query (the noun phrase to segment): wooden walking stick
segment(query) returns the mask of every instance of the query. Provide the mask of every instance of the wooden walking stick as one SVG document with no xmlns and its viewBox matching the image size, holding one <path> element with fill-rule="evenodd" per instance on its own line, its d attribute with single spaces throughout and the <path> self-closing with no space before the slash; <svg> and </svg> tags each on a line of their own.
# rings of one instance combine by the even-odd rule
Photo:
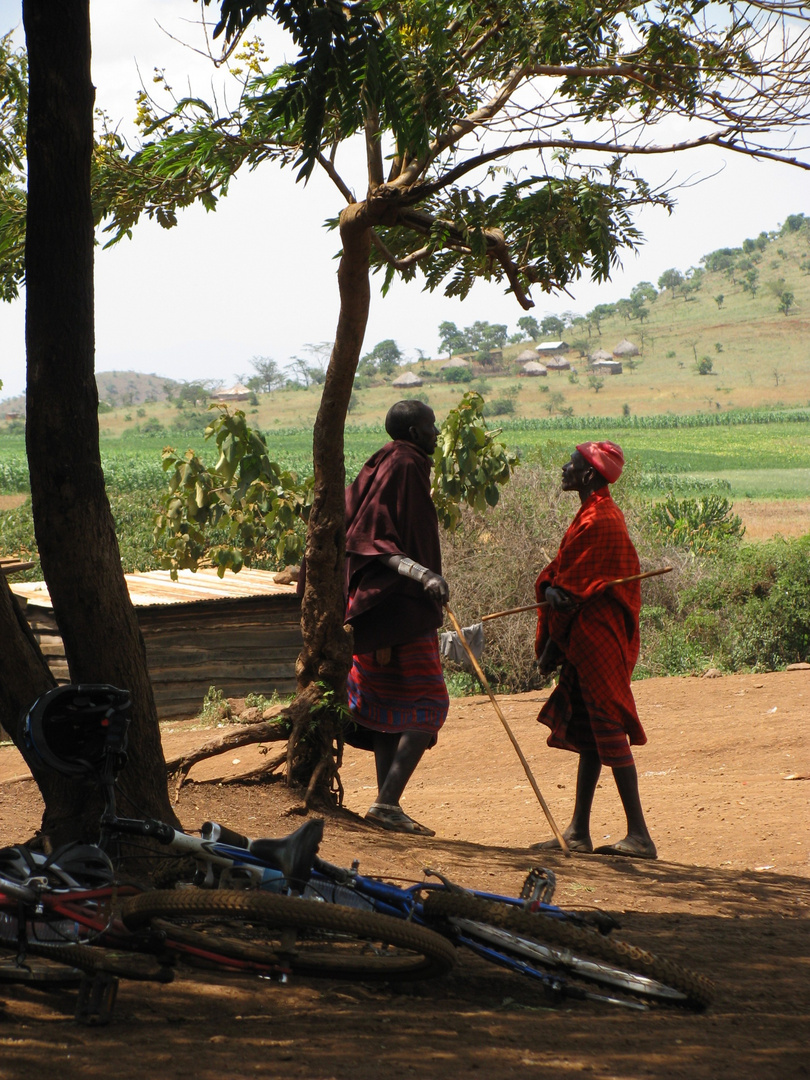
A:
<svg viewBox="0 0 810 1080">
<path fill-rule="evenodd" d="M 449 606 L 445 605 L 445 610 L 472 664 L 477 676 L 483 685 L 510 740 L 522 764 L 527 777 L 541 806 L 549 824 L 564 854 L 569 858 L 571 854 L 569 846 L 557 826 L 535 779 L 528 763 L 490 687 L 487 679 L 465 638 L 461 627 Z"/>
<path fill-rule="evenodd" d="M 481 622 L 514 614 L 535 610 L 547 605 L 545 600 L 532 604 L 526 605 L 493 613 L 481 617 Z M 670 572 L 673 568 L 670 566 L 611 581 L 606 583 L 604 588 L 606 588 L 633 581 L 661 575 Z"/>
</svg>

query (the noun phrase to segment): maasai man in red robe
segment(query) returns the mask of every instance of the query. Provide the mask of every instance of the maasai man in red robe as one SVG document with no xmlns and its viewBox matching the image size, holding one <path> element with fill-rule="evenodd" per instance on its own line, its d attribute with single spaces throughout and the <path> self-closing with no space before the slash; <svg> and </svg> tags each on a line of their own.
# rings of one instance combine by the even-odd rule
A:
<svg viewBox="0 0 810 1080">
<path fill-rule="evenodd" d="M 397 402 L 388 412 L 384 426 L 392 439 L 368 460 L 346 494 L 346 548 L 347 620 L 354 629 L 355 654 L 348 680 L 349 709 L 354 726 L 346 740 L 374 750 L 378 793 L 365 818 L 393 831 L 434 836 L 434 832 L 412 819 L 399 806 L 401 795 L 427 748 L 433 745 L 448 713 L 449 699 L 440 661 L 437 630 L 443 621 L 442 604 L 449 600 L 449 588 L 442 574 L 437 514 L 430 493 L 430 469 L 438 435 L 433 410 L 417 400 Z"/>
<path fill-rule="evenodd" d="M 639 652 L 640 585 L 638 581 L 605 588 L 609 581 L 639 574 L 638 557 L 627 530 L 623 514 L 612 499 L 608 485 L 618 479 L 625 462 L 620 447 L 608 441 L 579 444 L 562 470 L 562 489 L 579 493 L 581 506 L 562 541 L 558 553 L 536 580 L 536 599 L 549 605 L 539 610 L 536 649 L 541 672 L 548 674 L 561 664 L 559 682 L 537 718 L 552 729 L 547 744 L 579 753 L 575 806 L 572 819 L 563 835 L 572 851 L 594 852 L 590 831 L 591 807 L 602 765 L 611 767 L 627 820 L 627 836 L 616 843 L 596 848 L 597 853 L 652 859 L 658 855 L 646 825 L 640 801 L 636 768 L 630 746 L 646 743 L 631 689 L 631 677 Z M 556 839 L 535 846 L 548 849 L 560 848 Z"/>
</svg>

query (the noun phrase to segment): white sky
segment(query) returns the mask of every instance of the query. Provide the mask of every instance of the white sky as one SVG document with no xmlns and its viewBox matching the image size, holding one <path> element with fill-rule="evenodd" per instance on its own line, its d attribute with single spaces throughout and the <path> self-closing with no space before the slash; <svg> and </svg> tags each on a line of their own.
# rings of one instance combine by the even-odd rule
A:
<svg viewBox="0 0 810 1080">
<path fill-rule="evenodd" d="M 178 379 L 218 378 L 230 383 L 239 374 L 251 372 L 251 356 L 270 356 L 283 366 L 307 344 L 333 340 L 337 314 L 336 260 L 338 236 L 323 229 L 324 218 L 336 214 L 343 203 L 329 181 L 316 175 L 307 187 L 294 183 L 294 174 L 267 163 L 251 174 L 240 174 L 213 215 L 196 206 L 182 212 L 179 226 L 167 232 L 147 221 L 137 227 L 134 238 L 96 256 L 96 369 L 101 371 L 130 369 Z M 643 173 L 658 182 L 677 169 L 680 179 L 705 177 L 704 181 L 679 192 L 676 211 L 645 210 L 638 219 L 647 240 L 637 255 L 628 254 L 611 282 L 600 286 L 585 280 L 570 287 L 571 296 L 534 295 L 536 317 L 572 310 L 583 314 L 597 304 L 617 301 L 642 279 L 654 282 L 669 266 L 685 270 L 706 253 L 778 227 L 788 214 L 810 211 L 807 172 L 708 150 L 687 157 L 651 159 Z M 176 92 L 184 92 L 187 76 L 201 97 L 221 78 L 208 61 L 171 40 L 159 27 L 184 40 L 199 43 L 199 5 L 187 0 L 91 0 L 95 86 L 98 105 L 130 132 L 140 71 L 150 86 L 153 67 L 163 67 Z M 373 278 L 372 308 L 364 346 L 393 337 L 408 356 L 437 353 L 438 324 L 446 319 L 463 327 L 477 320 L 506 323 L 512 333 L 524 311 L 501 287 L 479 283 L 464 303 L 421 291 L 419 283 L 394 285 L 386 299 L 379 296 Z M 0 303 L 0 398 L 25 390 L 24 297 L 10 304 Z M 16 27 L 22 45 L 21 0 L 0 0 L 0 34 Z M 283 44 L 267 18 L 257 25 L 266 42 L 277 42 L 272 61 L 281 59 Z"/>
</svg>

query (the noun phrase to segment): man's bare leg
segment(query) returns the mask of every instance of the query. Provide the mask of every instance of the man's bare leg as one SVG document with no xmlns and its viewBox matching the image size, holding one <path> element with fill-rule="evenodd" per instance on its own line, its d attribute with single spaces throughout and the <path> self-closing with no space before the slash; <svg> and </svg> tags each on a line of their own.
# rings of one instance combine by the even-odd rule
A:
<svg viewBox="0 0 810 1080">
<path fill-rule="evenodd" d="M 601 772 L 601 763 L 597 752 L 580 753 L 577 775 L 575 806 L 570 824 L 563 832 L 563 836 L 572 851 L 593 852 L 593 846 L 590 834 L 590 820 L 592 805 L 597 783 Z M 536 850 L 550 850 L 559 849 L 558 840 L 554 839 L 532 846 Z"/>
<path fill-rule="evenodd" d="M 432 740 L 433 736 L 429 733 L 414 731 L 407 731 L 398 736 L 385 733 L 374 733 L 374 749 L 378 788 L 377 803 L 394 806 L 398 805 L 407 784 Z"/>
<path fill-rule="evenodd" d="M 627 819 L 627 836 L 616 844 L 608 846 L 616 848 L 616 853 L 649 858 L 655 858 L 657 854 L 655 845 L 648 831 L 641 804 L 636 766 L 632 764 L 624 767 L 613 768 L 613 775 Z"/>
</svg>

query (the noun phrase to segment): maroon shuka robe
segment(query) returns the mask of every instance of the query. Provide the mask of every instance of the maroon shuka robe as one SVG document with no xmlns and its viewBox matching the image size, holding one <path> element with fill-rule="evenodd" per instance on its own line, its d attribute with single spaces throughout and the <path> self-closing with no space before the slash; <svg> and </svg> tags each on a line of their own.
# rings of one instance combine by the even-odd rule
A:
<svg viewBox="0 0 810 1080">
<path fill-rule="evenodd" d="M 559 683 L 537 718 L 552 729 L 547 744 L 580 752 L 597 750 L 603 763 L 616 768 L 633 763 L 628 744 L 644 744 L 647 740 L 638 716 L 630 682 L 639 651 L 638 623 L 641 601 L 639 581 L 606 588 L 608 581 L 640 573 L 638 556 L 627 531 L 624 517 L 605 486 L 585 500 L 565 534 L 556 557 L 541 573 L 536 582 L 536 598 L 541 601 L 548 586 L 562 587 L 584 604 L 574 612 L 557 612 L 548 607 L 539 609 L 536 648 L 538 657 L 550 637 L 565 653 Z"/>
<path fill-rule="evenodd" d="M 416 445 L 406 441 L 396 440 L 386 444 L 368 460 L 346 492 L 346 563 L 347 621 L 353 626 L 355 637 L 355 654 L 366 653 L 411 641 L 442 625 L 443 617 L 441 604 L 426 594 L 421 584 L 403 576 L 383 564 L 378 555 L 403 555 L 437 573 L 441 574 L 441 554 L 437 514 L 430 493 L 431 458 Z"/>
</svg>

